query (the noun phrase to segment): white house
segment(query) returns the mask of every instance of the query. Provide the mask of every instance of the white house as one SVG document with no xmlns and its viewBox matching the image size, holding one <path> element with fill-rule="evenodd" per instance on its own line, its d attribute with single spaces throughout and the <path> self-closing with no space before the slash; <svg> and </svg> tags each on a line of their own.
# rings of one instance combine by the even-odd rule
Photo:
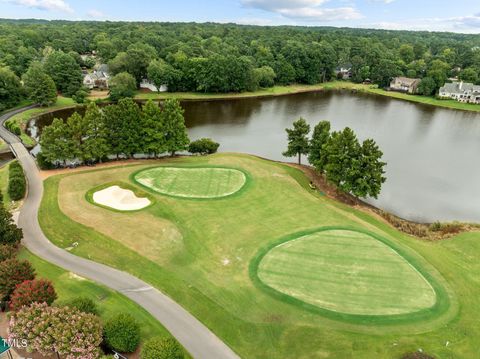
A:
<svg viewBox="0 0 480 359">
<path fill-rule="evenodd" d="M 153 92 L 167 92 L 168 90 L 168 86 L 166 85 L 161 85 L 160 90 L 158 90 L 158 89 L 153 82 L 147 79 L 143 79 L 140 84 L 140 88 L 145 89 L 147 89 Z"/>
<path fill-rule="evenodd" d="M 480 86 L 475 85 L 471 83 L 466 83 L 462 81 L 455 81 L 451 83 L 446 83 L 439 91 L 439 97 L 447 99 L 453 99 L 462 102 L 467 103 L 480 104 Z"/>
<path fill-rule="evenodd" d="M 108 65 L 100 65 L 95 71 L 91 73 L 87 73 L 84 75 L 83 84 L 86 87 L 90 89 L 96 88 L 103 89 L 108 89 L 109 74 L 108 73 Z"/>
</svg>

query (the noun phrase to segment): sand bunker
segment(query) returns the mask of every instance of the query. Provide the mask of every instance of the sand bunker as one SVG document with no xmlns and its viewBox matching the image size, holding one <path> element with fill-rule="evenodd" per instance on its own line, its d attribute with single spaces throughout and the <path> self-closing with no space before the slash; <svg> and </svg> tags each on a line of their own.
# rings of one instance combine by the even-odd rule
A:
<svg viewBox="0 0 480 359">
<path fill-rule="evenodd" d="M 122 188 L 118 186 L 112 186 L 105 189 L 98 191 L 93 194 L 93 201 L 98 204 L 112 208 L 117 210 L 128 211 L 143 209 L 151 204 L 150 200 L 146 198 L 140 198 L 135 195 L 133 191 Z"/>
</svg>

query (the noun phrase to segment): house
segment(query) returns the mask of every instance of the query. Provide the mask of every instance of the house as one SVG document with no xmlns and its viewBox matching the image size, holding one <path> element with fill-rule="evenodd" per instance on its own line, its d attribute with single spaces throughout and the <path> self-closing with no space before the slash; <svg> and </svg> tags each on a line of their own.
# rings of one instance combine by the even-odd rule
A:
<svg viewBox="0 0 480 359">
<path fill-rule="evenodd" d="M 105 90 L 108 89 L 108 83 L 109 79 L 108 70 L 108 66 L 104 64 L 98 67 L 95 71 L 91 73 L 87 73 L 84 75 L 83 84 L 84 86 L 90 89 L 97 88 L 101 90 Z"/>
<path fill-rule="evenodd" d="M 338 80 L 339 79 L 348 80 L 352 78 L 353 75 L 352 70 L 352 65 L 350 64 L 345 64 L 347 65 L 343 65 L 336 68 L 335 73 L 335 74 Z"/>
<path fill-rule="evenodd" d="M 451 83 L 446 83 L 439 91 L 439 97 L 445 99 L 453 99 L 457 101 L 467 103 L 480 104 L 480 86 L 475 85 L 471 83 L 466 83 L 462 81 L 455 81 Z"/>
<path fill-rule="evenodd" d="M 400 77 L 396 77 L 391 81 L 390 85 L 390 89 L 391 91 L 395 91 L 413 94 L 416 93 L 418 87 L 421 81 L 420 79 L 414 78 Z"/>
<path fill-rule="evenodd" d="M 142 79 L 140 86 L 141 89 L 147 89 L 153 92 L 167 92 L 168 90 L 168 86 L 166 85 L 161 85 L 160 90 L 159 90 L 153 82 L 147 79 Z"/>
</svg>

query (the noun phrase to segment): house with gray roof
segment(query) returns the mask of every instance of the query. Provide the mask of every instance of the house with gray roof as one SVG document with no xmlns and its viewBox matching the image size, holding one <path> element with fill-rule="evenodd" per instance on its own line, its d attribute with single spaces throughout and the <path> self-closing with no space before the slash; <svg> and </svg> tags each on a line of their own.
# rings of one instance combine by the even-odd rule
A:
<svg viewBox="0 0 480 359">
<path fill-rule="evenodd" d="M 446 83 L 439 91 L 439 97 L 446 99 L 453 99 L 457 101 L 467 103 L 480 104 L 480 86 L 475 85 L 471 83 L 467 83 L 462 81 L 455 81 L 451 83 Z"/>
<path fill-rule="evenodd" d="M 415 94 L 419 85 L 421 81 L 420 79 L 414 78 L 400 77 L 396 77 L 391 81 L 390 86 L 390 90 L 393 91 Z"/>
</svg>

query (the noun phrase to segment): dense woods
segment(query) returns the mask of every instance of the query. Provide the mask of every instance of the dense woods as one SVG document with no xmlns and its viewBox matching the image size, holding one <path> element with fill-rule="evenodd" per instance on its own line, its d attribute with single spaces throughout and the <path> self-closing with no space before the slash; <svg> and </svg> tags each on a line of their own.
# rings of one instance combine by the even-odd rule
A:
<svg viewBox="0 0 480 359">
<path fill-rule="evenodd" d="M 2 20 L 0 24 L 0 106 L 10 107 L 26 95 L 43 104 L 51 102 L 52 86 L 69 97 L 81 90 L 81 68 L 91 68 L 95 63 L 91 57 L 80 56 L 96 52 L 98 61 L 109 65 L 112 76 L 119 75 L 116 79 L 120 95 L 132 94 L 132 78 L 138 83 L 147 76 L 156 85 L 168 85 L 170 91 L 222 92 L 254 90 L 258 88 L 295 83 L 312 84 L 335 79 L 335 67 L 344 66 L 351 68 L 352 80 L 358 83 L 368 79 L 381 86 L 385 86 L 393 76 L 402 75 L 425 79 L 420 88 L 422 94 L 431 95 L 450 77 L 457 76 L 463 80 L 478 83 L 480 70 L 480 38 L 474 35 L 458 34 L 317 27 L 263 27 L 228 24 L 90 22 L 46 21 L 24 20 L 20 21 Z M 45 94 L 32 85 L 32 78 L 39 82 Z M 20 87 L 22 77 L 25 82 L 25 88 Z"/>
</svg>

